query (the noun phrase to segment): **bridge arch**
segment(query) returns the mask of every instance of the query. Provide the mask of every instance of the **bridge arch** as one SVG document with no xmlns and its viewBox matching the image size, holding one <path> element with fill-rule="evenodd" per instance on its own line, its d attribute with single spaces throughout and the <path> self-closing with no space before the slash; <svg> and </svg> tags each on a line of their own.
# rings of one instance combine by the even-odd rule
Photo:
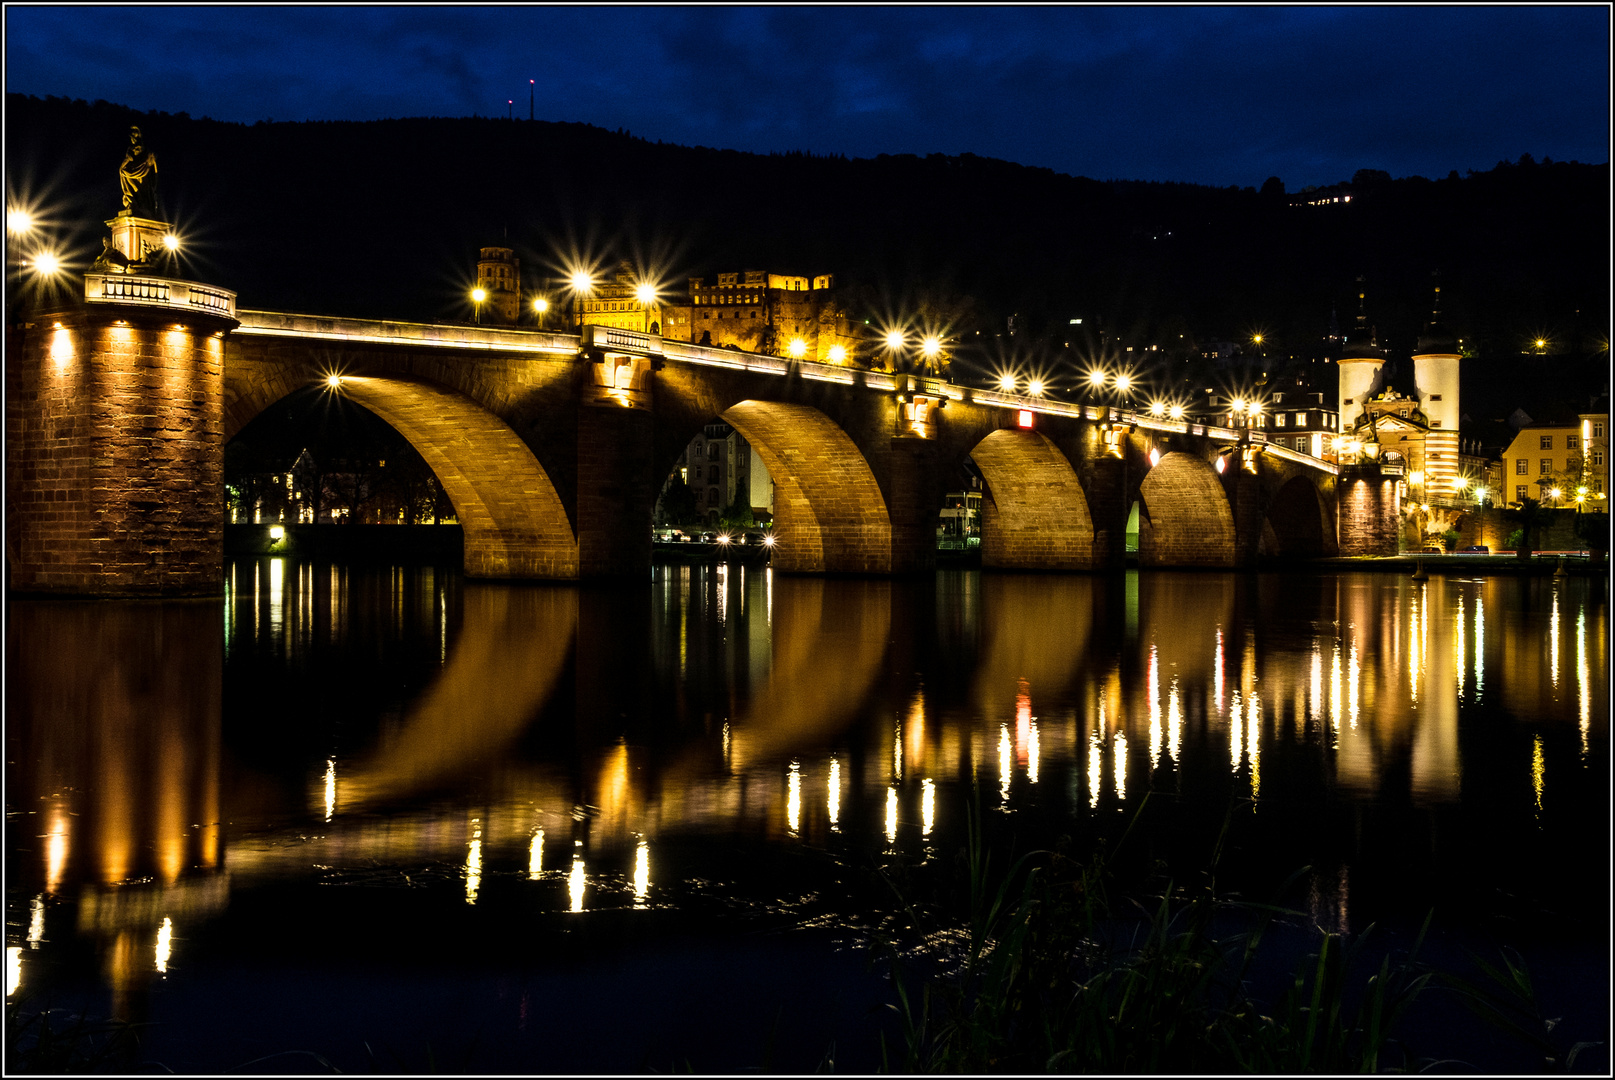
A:
<svg viewBox="0 0 1615 1080">
<path fill-rule="evenodd" d="M 989 568 L 1069 570 L 1094 567 L 1094 526 L 1087 499 L 1070 461 L 1050 439 L 1034 431 L 1001 428 L 986 435 L 970 453 L 986 482 L 989 498 L 983 500 L 982 565 Z"/>
<path fill-rule="evenodd" d="M 775 483 L 775 546 L 772 565 L 784 572 L 886 573 L 892 570 L 891 521 L 886 501 L 865 457 L 847 433 L 820 410 L 805 405 L 747 399 L 720 412 L 719 418 L 736 429 L 755 449 Z"/>
<path fill-rule="evenodd" d="M 464 394 L 414 378 L 344 375 L 336 391 L 376 414 L 408 440 L 433 471 L 453 505 L 464 535 L 464 572 L 471 578 L 575 579 L 579 574 L 578 545 L 569 518 L 552 481 L 527 445 L 504 421 Z M 230 438 L 273 401 L 307 385 L 287 377 L 258 387 L 250 399 L 244 395 L 233 401 L 225 436 Z"/>
<path fill-rule="evenodd" d="M 1323 499 L 1315 483 L 1305 476 L 1294 476 L 1281 485 L 1269 503 L 1263 522 L 1259 551 L 1262 555 L 1283 558 L 1316 558 L 1332 554 L 1333 524 Z"/>
<path fill-rule="evenodd" d="M 1140 525 L 1139 560 L 1141 567 L 1232 567 L 1237 565 L 1235 523 L 1228 499 L 1215 468 L 1197 456 L 1179 450 L 1167 453 L 1147 474 L 1138 489 L 1143 508 Z"/>
</svg>

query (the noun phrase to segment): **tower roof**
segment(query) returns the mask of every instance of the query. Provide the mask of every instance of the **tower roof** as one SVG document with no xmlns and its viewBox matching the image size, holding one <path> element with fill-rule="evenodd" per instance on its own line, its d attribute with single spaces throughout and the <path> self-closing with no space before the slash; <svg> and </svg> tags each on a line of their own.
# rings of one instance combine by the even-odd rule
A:
<svg viewBox="0 0 1615 1080">
<path fill-rule="evenodd" d="M 1440 284 L 1435 284 L 1431 316 L 1418 339 L 1414 355 L 1437 354 L 1459 354 L 1457 338 L 1440 320 Z"/>
<path fill-rule="evenodd" d="M 1359 307 L 1353 332 L 1341 354 L 1341 361 L 1366 360 L 1381 362 L 1385 359 L 1385 351 L 1378 346 L 1377 337 L 1377 328 L 1370 325 L 1367 320 L 1365 305 L 1366 290 L 1364 284 L 1365 278 L 1361 275 L 1357 278 Z"/>
</svg>

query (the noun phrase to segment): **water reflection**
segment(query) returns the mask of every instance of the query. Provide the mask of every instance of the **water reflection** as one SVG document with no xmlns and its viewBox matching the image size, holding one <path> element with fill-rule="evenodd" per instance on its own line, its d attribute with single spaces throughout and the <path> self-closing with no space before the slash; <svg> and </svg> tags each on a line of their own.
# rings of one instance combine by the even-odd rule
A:
<svg viewBox="0 0 1615 1080">
<path fill-rule="evenodd" d="M 230 566 L 225 620 L 214 605 L 13 604 L 10 636 L 12 747 L 8 794 L 15 894 L 7 985 L 33 978 L 33 955 L 64 933 L 88 935 L 126 1006 L 146 978 L 182 973 L 193 948 L 184 928 L 222 910 L 230 888 L 437 867 L 466 918 L 485 917 L 509 882 L 552 911 L 651 907 L 651 849 L 667 837 L 934 853 L 959 840 L 972 788 L 1015 822 L 1041 814 L 1074 833 L 1132 810 L 1152 790 L 1186 802 L 1233 798 L 1283 810 L 1307 799 L 1416 808 L 1506 803 L 1550 833 L 1573 775 L 1589 776 L 1607 734 L 1607 610 L 1600 583 L 1336 576 L 1309 578 L 1135 572 L 1126 578 L 943 574 L 934 583 L 790 578 L 745 568 L 662 567 L 648 591 L 466 584 L 423 573 L 372 572 L 259 560 Z M 1310 887 L 1319 924 L 1346 926 L 1349 859 L 1316 861 Z M 1534 732 L 1506 747 L 1507 767 L 1488 774 L 1490 728 L 1466 727 L 1481 706 L 1508 709 Z M 221 692 L 242 679 L 257 711 L 226 716 L 233 781 L 221 796 Z M 656 906 L 677 905 L 681 886 L 674 860 L 656 856 Z M 252 822 L 222 842 L 220 818 Z M 380 675 L 398 670 L 415 679 L 400 691 Z"/>
</svg>

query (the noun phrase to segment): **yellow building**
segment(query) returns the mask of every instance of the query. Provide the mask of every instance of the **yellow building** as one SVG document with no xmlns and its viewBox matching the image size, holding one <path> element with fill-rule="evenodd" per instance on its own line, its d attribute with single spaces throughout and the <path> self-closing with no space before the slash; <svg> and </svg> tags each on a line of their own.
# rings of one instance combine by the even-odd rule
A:
<svg viewBox="0 0 1615 1080">
<path fill-rule="evenodd" d="M 831 274 L 808 278 L 747 269 L 741 272 L 717 274 L 715 284 L 702 277 L 690 277 L 688 303 L 668 306 L 665 337 L 693 343 L 833 364 L 846 364 L 855 361 L 857 336 L 845 312 L 832 296 L 834 282 Z"/>
<path fill-rule="evenodd" d="M 1607 506 L 1609 483 L 1608 437 L 1609 414 L 1581 414 L 1575 423 L 1533 423 L 1521 428 L 1504 453 L 1503 500 L 1516 504 L 1528 497 L 1550 506 L 1573 506 L 1579 499 L 1589 506 L 1602 510 Z"/>
<path fill-rule="evenodd" d="M 597 325 L 646 333 L 662 334 L 663 302 L 647 279 L 637 272 L 631 262 L 623 261 L 611 278 L 595 284 L 588 290 L 576 295 L 576 325 Z"/>
<path fill-rule="evenodd" d="M 477 321 L 498 324 L 515 324 L 521 310 L 521 295 L 519 261 L 512 249 L 503 247 L 482 247 L 479 252 L 476 290 L 473 294 Z"/>
</svg>

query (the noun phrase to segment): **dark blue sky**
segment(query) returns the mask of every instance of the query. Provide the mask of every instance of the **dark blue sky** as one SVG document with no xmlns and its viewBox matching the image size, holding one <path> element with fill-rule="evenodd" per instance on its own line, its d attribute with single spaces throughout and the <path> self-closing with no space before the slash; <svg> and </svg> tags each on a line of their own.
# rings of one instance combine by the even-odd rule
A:
<svg viewBox="0 0 1615 1080">
<path fill-rule="evenodd" d="M 756 151 L 798 150 L 866 157 L 881 153 L 974 153 L 1094 177 L 1253 185 L 1278 174 L 1291 190 L 1348 178 L 1360 167 L 1436 177 L 1530 154 L 1599 163 L 1609 160 L 1610 11 L 1601 4 L 1557 7 L 701 7 L 313 8 L 7 7 L 5 89 L 245 121 L 504 114 L 509 97 L 525 117 L 529 78 L 536 80 L 538 118 L 624 128 L 654 140 Z"/>
</svg>

